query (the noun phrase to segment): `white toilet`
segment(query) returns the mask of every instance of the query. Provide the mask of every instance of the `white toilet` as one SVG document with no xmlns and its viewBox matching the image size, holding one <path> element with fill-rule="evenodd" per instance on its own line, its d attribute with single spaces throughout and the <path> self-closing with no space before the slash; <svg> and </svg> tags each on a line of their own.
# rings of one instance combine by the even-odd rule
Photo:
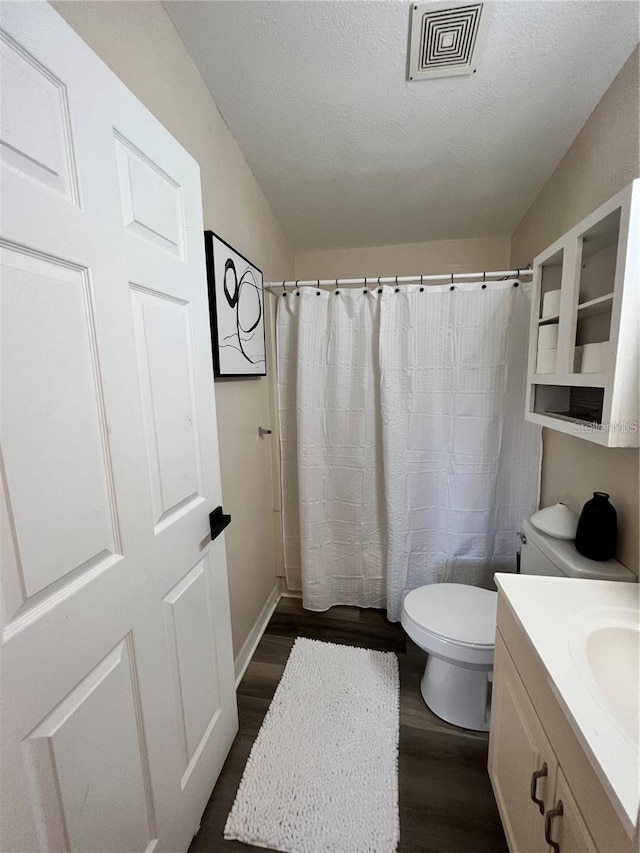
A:
<svg viewBox="0 0 640 853">
<path fill-rule="evenodd" d="M 428 707 L 440 718 L 463 728 L 479 731 L 489 731 L 491 686 L 495 638 L 497 593 L 468 585 L 444 583 L 420 587 L 409 592 L 404 600 L 401 620 L 403 628 L 411 639 L 429 655 L 421 684 L 421 693 Z M 554 538 L 541 532 L 525 520 L 523 524 L 520 572 L 526 574 L 633 582 L 636 577 L 615 560 L 596 562 L 583 557 L 576 550 L 573 542 Z"/>
</svg>

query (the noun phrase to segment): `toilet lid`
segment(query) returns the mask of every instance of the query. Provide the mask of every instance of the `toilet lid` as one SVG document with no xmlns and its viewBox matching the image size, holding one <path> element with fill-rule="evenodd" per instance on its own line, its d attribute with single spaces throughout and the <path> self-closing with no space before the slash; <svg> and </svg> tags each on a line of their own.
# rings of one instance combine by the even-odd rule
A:
<svg viewBox="0 0 640 853">
<path fill-rule="evenodd" d="M 437 583 L 412 590 L 405 598 L 403 606 L 408 617 L 425 630 L 451 640 L 467 644 L 493 646 L 495 642 L 497 593 L 463 584 Z"/>
</svg>

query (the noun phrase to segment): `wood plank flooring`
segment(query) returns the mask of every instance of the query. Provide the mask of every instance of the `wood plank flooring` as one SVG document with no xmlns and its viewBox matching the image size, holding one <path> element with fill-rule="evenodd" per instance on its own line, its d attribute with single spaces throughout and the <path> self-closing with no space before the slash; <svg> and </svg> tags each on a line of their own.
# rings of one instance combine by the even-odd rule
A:
<svg viewBox="0 0 640 853">
<path fill-rule="evenodd" d="M 223 827 L 234 800 L 246 761 L 283 671 L 295 638 L 299 636 L 397 653 L 400 667 L 400 722 L 399 789 L 401 831 L 399 853 L 508 853 L 486 768 L 488 739 L 486 735 L 464 731 L 446 723 L 431 713 L 422 700 L 419 685 L 427 656 L 407 638 L 399 624 L 388 623 L 382 611 L 337 607 L 320 614 L 303 610 L 298 599 L 282 598 L 255 653 L 238 690 L 239 731 L 203 816 L 200 830 L 192 842 L 189 853 L 226 853 L 232 851 L 258 852 L 259 848 L 223 840 Z"/>
</svg>

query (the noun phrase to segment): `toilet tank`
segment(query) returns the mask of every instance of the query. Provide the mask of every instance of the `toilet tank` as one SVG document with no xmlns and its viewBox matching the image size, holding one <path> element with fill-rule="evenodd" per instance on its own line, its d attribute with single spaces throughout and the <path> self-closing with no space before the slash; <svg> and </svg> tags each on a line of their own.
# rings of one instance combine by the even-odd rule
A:
<svg viewBox="0 0 640 853">
<path fill-rule="evenodd" d="M 522 524 L 520 570 L 521 574 L 538 575 L 632 582 L 638 581 L 634 574 L 617 561 L 613 559 L 601 562 L 588 559 L 578 552 L 572 540 L 561 540 L 543 533 L 526 520 Z"/>
</svg>

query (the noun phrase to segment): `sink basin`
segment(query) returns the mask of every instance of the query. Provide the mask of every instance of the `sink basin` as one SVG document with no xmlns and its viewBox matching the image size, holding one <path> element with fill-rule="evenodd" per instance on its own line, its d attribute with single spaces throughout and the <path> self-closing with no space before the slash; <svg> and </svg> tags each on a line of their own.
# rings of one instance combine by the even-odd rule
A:
<svg viewBox="0 0 640 853">
<path fill-rule="evenodd" d="M 569 632 L 570 653 L 582 678 L 599 704 L 619 730 L 637 750 L 640 736 L 640 627 L 637 610 L 620 607 L 589 608 L 578 615 Z"/>
</svg>

